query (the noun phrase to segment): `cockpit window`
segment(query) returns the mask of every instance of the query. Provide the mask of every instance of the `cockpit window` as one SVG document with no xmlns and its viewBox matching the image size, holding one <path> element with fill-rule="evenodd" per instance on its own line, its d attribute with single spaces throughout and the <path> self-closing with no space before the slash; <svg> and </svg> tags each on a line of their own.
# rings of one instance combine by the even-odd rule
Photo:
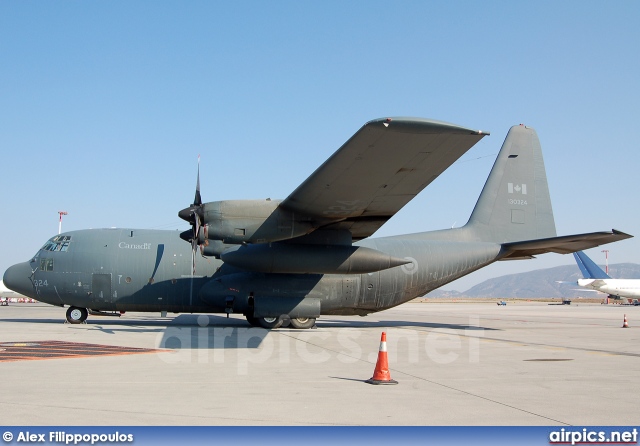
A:
<svg viewBox="0 0 640 446">
<path fill-rule="evenodd" d="M 46 243 L 42 248 L 43 251 L 53 251 L 66 252 L 70 246 L 71 236 L 64 236 L 60 235 L 53 238 L 46 242 Z"/>
<path fill-rule="evenodd" d="M 51 258 L 41 258 L 40 261 L 40 270 L 43 271 L 53 271 L 53 259 Z"/>
</svg>

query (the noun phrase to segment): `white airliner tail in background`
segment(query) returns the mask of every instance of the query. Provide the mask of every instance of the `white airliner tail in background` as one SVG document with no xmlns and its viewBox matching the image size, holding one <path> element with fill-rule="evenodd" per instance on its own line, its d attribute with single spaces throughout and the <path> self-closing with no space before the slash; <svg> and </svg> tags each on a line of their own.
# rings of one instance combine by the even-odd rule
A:
<svg viewBox="0 0 640 446">
<path fill-rule="evenodd" d="M 608 275 L 599 267 L 583 252 L 581 251 L 573 253 L 584 278 L 578 280 L 577 284 L 582 287 L 604 293 L 616 298 L 640 298 L 640 279 L 613 279 Z"/>
</svg>

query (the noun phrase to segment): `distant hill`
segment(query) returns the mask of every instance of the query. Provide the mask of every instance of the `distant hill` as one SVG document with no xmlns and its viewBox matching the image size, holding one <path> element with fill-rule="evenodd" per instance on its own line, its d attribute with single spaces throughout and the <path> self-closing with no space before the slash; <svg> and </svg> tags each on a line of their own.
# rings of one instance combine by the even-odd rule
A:
<svg viewBox="0 0 640 446">
<path fill-rule="evenodd" d="M 511 297 L 524 298 L 547 297 L 592 297 L 603 296 L 599 294 L 581 289 L 575 284 L 560 284 L 555 281 L 568 281 L 575 282 L 582 277 L 577 265 L 568 265 L 515 274 L 507 275 L 487 280 L 463 292 L 435 290 L 427 295 L 431 297 Z M 609 266 L 609 274 L 612 278 L 629 279 L 640 279 L 640 265 L 632 263 L 622 263 Z"/>
</svg>

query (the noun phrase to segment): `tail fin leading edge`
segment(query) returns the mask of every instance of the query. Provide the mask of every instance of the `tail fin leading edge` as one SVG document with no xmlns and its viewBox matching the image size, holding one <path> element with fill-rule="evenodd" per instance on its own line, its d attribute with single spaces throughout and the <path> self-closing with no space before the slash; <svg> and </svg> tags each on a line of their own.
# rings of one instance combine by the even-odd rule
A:
<svg viewBox="0 0 640 446">
<path fill-rule="evenodd" d="M 467 225 L 480 240 L 504 243 L 556 237 L 556 230 L 540 142 L 534 129 L 523 125 L 511 127 Z"/>
</svg>

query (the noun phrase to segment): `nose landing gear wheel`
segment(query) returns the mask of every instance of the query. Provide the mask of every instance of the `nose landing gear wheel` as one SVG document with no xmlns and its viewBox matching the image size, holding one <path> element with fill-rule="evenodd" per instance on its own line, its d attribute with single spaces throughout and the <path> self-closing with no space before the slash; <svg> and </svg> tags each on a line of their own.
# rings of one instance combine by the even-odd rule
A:
<svg viewBox="0 0 640 446">
<path fill-rule="evenodd" d="M 300 329 L 307 329 L 311 328 L 315 325 L 316 319 L 314 318 L 291 318 L 290 323 L 293 328 Z"/>
<path fill-rule="evenodd" d="M 67 321 L 71 324 L 78 324 L 82 323 L 87 319 L 88 313 L 87 309 L 72 306 L 67 309 L 66 316 Z"/>
</svg>

